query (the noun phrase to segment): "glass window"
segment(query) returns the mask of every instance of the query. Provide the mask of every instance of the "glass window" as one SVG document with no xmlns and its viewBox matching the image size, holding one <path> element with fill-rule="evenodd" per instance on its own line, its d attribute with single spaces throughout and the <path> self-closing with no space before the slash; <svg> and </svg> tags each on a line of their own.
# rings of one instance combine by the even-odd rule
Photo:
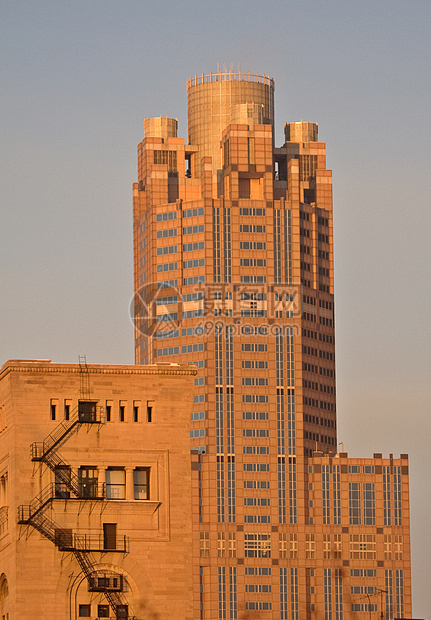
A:
<svg viewBox="0 0 431 620">
<path fill-rule="evenodd" d="M 134 470 L 133 474 L 134 484 L 134 499 L 139 500 L 148 500 L 150 496 L 149 495 L 150 468 L 139 467 Z"/>
<path fill-rule="evenodd" d="M 98 468 L 91 466 L 81 466 L 78 470 L 78 478 L 80 493 L 80 497 L 85 498 L 93 498 L 97 497 L 98 483 Z"/>
<path fill-rule="evenodd" d="M 107 499 L 125 499 L 125 472 L 124 468 L 108 468 L 106 471 L 106 495 Z"/>
</svg>

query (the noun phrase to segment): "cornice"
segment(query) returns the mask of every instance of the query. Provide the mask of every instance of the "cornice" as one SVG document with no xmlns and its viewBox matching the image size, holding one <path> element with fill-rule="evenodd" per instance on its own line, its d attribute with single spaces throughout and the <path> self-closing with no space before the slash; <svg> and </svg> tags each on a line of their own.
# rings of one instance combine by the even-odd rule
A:
<svg viewBox="0 0 431 620">
<path fill-rule="evenodd" d="M 165 365 L 150 365 L 146 366 L 134 365 L 94 365 L 88 364 L 83 368 L 78 364 L 60 364 L 48 362 L 22 362 L 13 360 L 6 362 L 0 371 L 0 381 L 8 374 L 13 372 L 18 373 L 66 374 L 80 374 L 87 373 L 91 375 L 124 375 L 143 376 L 150 375 L 154 376 L 179 375 L 190 375 L 195 376 L 198 368 L 182 364 L 177 366 Z"/>
</svg>

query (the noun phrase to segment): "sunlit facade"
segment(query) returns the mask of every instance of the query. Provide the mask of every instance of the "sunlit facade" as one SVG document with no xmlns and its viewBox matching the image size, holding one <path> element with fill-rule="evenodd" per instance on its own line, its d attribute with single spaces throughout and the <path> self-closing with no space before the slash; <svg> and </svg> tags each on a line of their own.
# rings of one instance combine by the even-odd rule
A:
<svg viewBox="0 0 431 620">
<path fill-rule="evenodd" d="M 200 499 L 195 511 L 195 528 L 199 531 L 200 549 L 195 568 L 196 618 L 205 620 L 250 619 L 323 619 L 402 617 L 411 613 L 407 454 L 398 458 L 351 459 L 337 448 L 336 413 L 331 171 L 326 168 L 325 144 L 319 141 L 317 124 L 310 122 L 285 123 L 285 144 L 274 146 L 274 81 L 267 75 L 219 73 L 192 77 L 188 82 L 188 143 L 177 136 L 177 120 L 168 118 L 144 119 L 145 139 L 138 145 L 138 181 L 134 186 L 134 221 L 136 361 L 139 365 L 164 360 L 198 365 L 190 428 L 191 446 L 200 452 Z"/>
<path fill-rule="evenodd" d="M 109 618 L 133 619 L 160 618 L 173 620 L 193 618 L 193 544 L 191 495 L 197 484 L 197 455 L 190 455 L 188 436 L 182 431 L 188 423 L 193 397 L 193 378 L 196 371 L 188 367 L 147 367 L 106 365 L 58 364 L 45 360 L 11 360 L 0 368 L 0 619 L 5 620 L 67 620 Z"/>
</svg>

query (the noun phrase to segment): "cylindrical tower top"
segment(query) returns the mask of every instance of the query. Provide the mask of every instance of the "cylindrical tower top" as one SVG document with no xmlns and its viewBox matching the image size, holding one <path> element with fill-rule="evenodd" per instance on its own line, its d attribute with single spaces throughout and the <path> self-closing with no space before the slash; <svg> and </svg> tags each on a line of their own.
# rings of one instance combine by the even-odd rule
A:
<svg viewBox="0 0 431 620">
<path fill-rule="evenodd" d="M 286 142 L 296 142 L 301 143 L 312 142 L 317 141 L 318 131 L 318 127 L 317 123 L 313 123 L 308 121 L 298 121 L 300 122 L 285 123 L 284 127 L 285 137 Z"/>
<path fill-rule="evenodd" d="M 247 103 L 241 103 L 233 106 L 231 116 L 231 122 L 234 124 L 263 124 L 263 115 L 264 111 L 263 108 L 263 104 Z"/>
<path fill-rule="evenodd" d="M 232 72 L 223 73 L 219 72 L 194 77 L 188 80 L 187 85 L 188 107 L 188 131 L 189 143 L 199 146 L 199 157 L 212 157 L 214 173 L 222 169 L 222 159 L 220 143 L 224 129 L 232 122 L 232 114 L 234 106 L 241 104 L 254 104 L 262 109 L 262 124 L 273 124 L 274 118 L 274 80 L 268 76 L 248 73 Z M 196 175 L 200 175 L 200 167 L 197 165 Z"/>
<path fill-rule="evenodd" d="M 157 117 L 153 118 L 144 118 L 144 134 L 146 138 L 151 137 L 159 137 L 165 139 L 172 137 L 174 138 L 178 136 L 177 135 L 178 120 L 173 118 L 165 117 Z"/>
</svg>

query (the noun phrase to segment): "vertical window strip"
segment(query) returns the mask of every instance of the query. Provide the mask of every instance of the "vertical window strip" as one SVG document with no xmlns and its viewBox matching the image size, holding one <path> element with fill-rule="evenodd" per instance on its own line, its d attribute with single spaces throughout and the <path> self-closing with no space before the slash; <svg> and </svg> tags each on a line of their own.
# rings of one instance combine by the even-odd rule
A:
<svg viewBox="0 0 431 620">
<path fill-rule="evenodd" d="M 394 503 L 394 525 L 398 526 L 402 525 L 401 502 L 401 467 L 396 465 L 393 469 L 393 487 L 394 491 L 393 495 Z"/>
<path fill-rule="evenodd" d="M 296 476 L 296 468 L 295 457 L 289 457 L 289 521 L 292 525 L 297 523 L 297 515 Z"/>
<path fill-rule="evenodd" d="M 279 568 L 280 578 L 280 620 L 288 620 L 288 603 L 287 580 L 287 568 Z"/>
<path fill-rule="evenodd" d="M 280 214 L 280 209 L 274 209 L 273 214 L 274 241 L 274 283 L 278 284 L 281 283 L 281 247 Z"/>
<path fill-rule="evenodd" d="M 296 431 L 295 408 L 295 400 L 294 389 L 287 389 L 287 404 L 288 426 L 288 452 L 289 456 L 294 456 L 296 453 Z"/>
<path fill-rule="evenodd" d="M 214 282 L 219 283 L 221 282 L 221 259 L 220 236 L 220 207 L 213 207 L 213 250 L 214 272 Z"/>
<path fill-rule="evenodd" d="M 226 387 L 226 412 L 227 420 L 226 424 L 227 428 L 227 450 L 229 454 L 233 454 L 235 452 L 234 435 L 234 393 L 233 388 Z"/>
<path fill-rule="evenodd" d="M 277 329 L 276 336 L 276 376 L 277 386 L 284 386 L 284 375 L 283 352 L 283 329 Z"/>
<path fill-rule="evenodd" d="M 285 456 L 285 423 L 284 400 L 284 389 L 277 389 L 277 447 L 279 456 Z"/>
<path fill-rule="evenodd" d="M 285 281 L 288 285 L 292 283 L 292 258 L 291 235 L 291 210 L 284 211 L 284 237 L 285 259 Z"/>
<path fill-rule="evenodd" d="M 364 519 L 364 525 L 375 525 L 375 483 L 363 483 L 363 497 Z"/>
<path fill-rule="evenodd" d="M 236 523 L 236 500 L 235 477 L 235 456 L 227 456 L 228 462 L 227 461 L 228 470 L 228 521 L 232 523 Z"/>
<path fill-rule="evenodd" d="M 334 570 L 335 592 L 335 620 L 343 620 L 343 603 L 342 580 L 342 569 L 338 568 Z"/>
<path fill-rule="evenodd" d="M 393 585 L 392 570 L 388 568 L 385 572 L 385 588 L 386 594 L 385 598 L 386 608 L 385 620 L 392 620 L 393 616 Z"/>
<path fill-rule="evenodd" d="M 230 616 L 230 620 L 237 620 L 237 567 L 229 567 L 229 596 Z"/>
<path fill-rule="evenodd" d="M 218 620 L 227 620 L 226 613 L 226 571 L 225 567 L 220 567 L 219 565 L 218 570 L 218 599 L 219 603 L 218 608 L 219 606 Z"/>
<path fill-rule="evenodd" d="M 225 208 L 224 211 L 224 269 L 224 281 L 227 283 L 231 283 L 231 225 L 230 208 Z"/>
<path fill-rule="evenodd" d="M 404 618 L 404 599 L 403 576 L 403 570 L 395 570 L 395 581 L 396 603 L 396 618 Z"/>
<path fill-rule="evenodd" d="M 290 387 L 294 387 L 294 341 L 293 328 L 289 327 L 286 330 L 286 338 L 287 342 L 286 351 L 286 385 Z"/>
<path fill-rule="evenodd" d="M 334 524 L 341 524 L 341 506 L 340 483 L 340 465 L 333 465 L 332 469 L 333 479 L 333 516 Z"/>
<path fill-rule="evenodd" d="M 278 456 L 278 499 L 279 519 L 279 523 L 286 523 L 286 485 L 285 462 L 285 456 Z"/>
<path fill-rule="evenodd" d="M 329 465 L 322 465 L 322 512 L 323 524 L 330 524 L 330 495 L 329 472 Z"/>
<path fill-rule="evenodd" d="M 223 412 L 223 388 L 219 387 L 216 387 L 216 443 L 217 453 L 220 454 L 224 452 L 224 435 Z"/>
<path fill-rule="evenodd" d="M 298 568 L 290 568 L 291 594 L 291 620 L 299 620 L 299 604 L 298 581 Z"/>
<path fill-rule="evenodd" d="M 331 569 L 324 569 L 324 616 L 325 620 L 332 620 L 332 596 L 331 573 Z"/>
<path fill-rule="evenodd" d="M 203 577 L 204 567 L 200 565 L 200 572 L 199 570 L 200 576 L 200 620 L 203 620 L 204 616 L 204 606 L 203 602 L 204 590 L 204 581 Z"/>
<path fill-rule="evenodd" d="M 219 523 L 225 522 L 225 494 L 224 471 L 224 456 L 217 456 L 217 517 Z"/>
<path fill-rule="evenodd" d="M 226 357 L 226 385 L 233 385 L 234 380 L 233 379 L 233 334 L 230 326 L 226 325 L 225 337 Z"/>
<path fill-rule="evenodd" d="M 216 385 L 222 385 L 223 381 L 223 366 L 222 349 L 223 331 L 223 327 L 219 325 L 215 325 L 214 333 L 215 339 L 215 379 Z"/>
<path fill-rule="evenodd" d="M 349 521 L 351 525 L 355 525 L 361 524 L 361 508 L 360 487 L 360 483 L 349 483 Z"/>
<path fill-rule="evenodd" d="M 383 487 L 384 521 L 384 525 L 391 526 L 391 500 L 390 477 L 390 466 L 383 466 Z"/>
</svg>

